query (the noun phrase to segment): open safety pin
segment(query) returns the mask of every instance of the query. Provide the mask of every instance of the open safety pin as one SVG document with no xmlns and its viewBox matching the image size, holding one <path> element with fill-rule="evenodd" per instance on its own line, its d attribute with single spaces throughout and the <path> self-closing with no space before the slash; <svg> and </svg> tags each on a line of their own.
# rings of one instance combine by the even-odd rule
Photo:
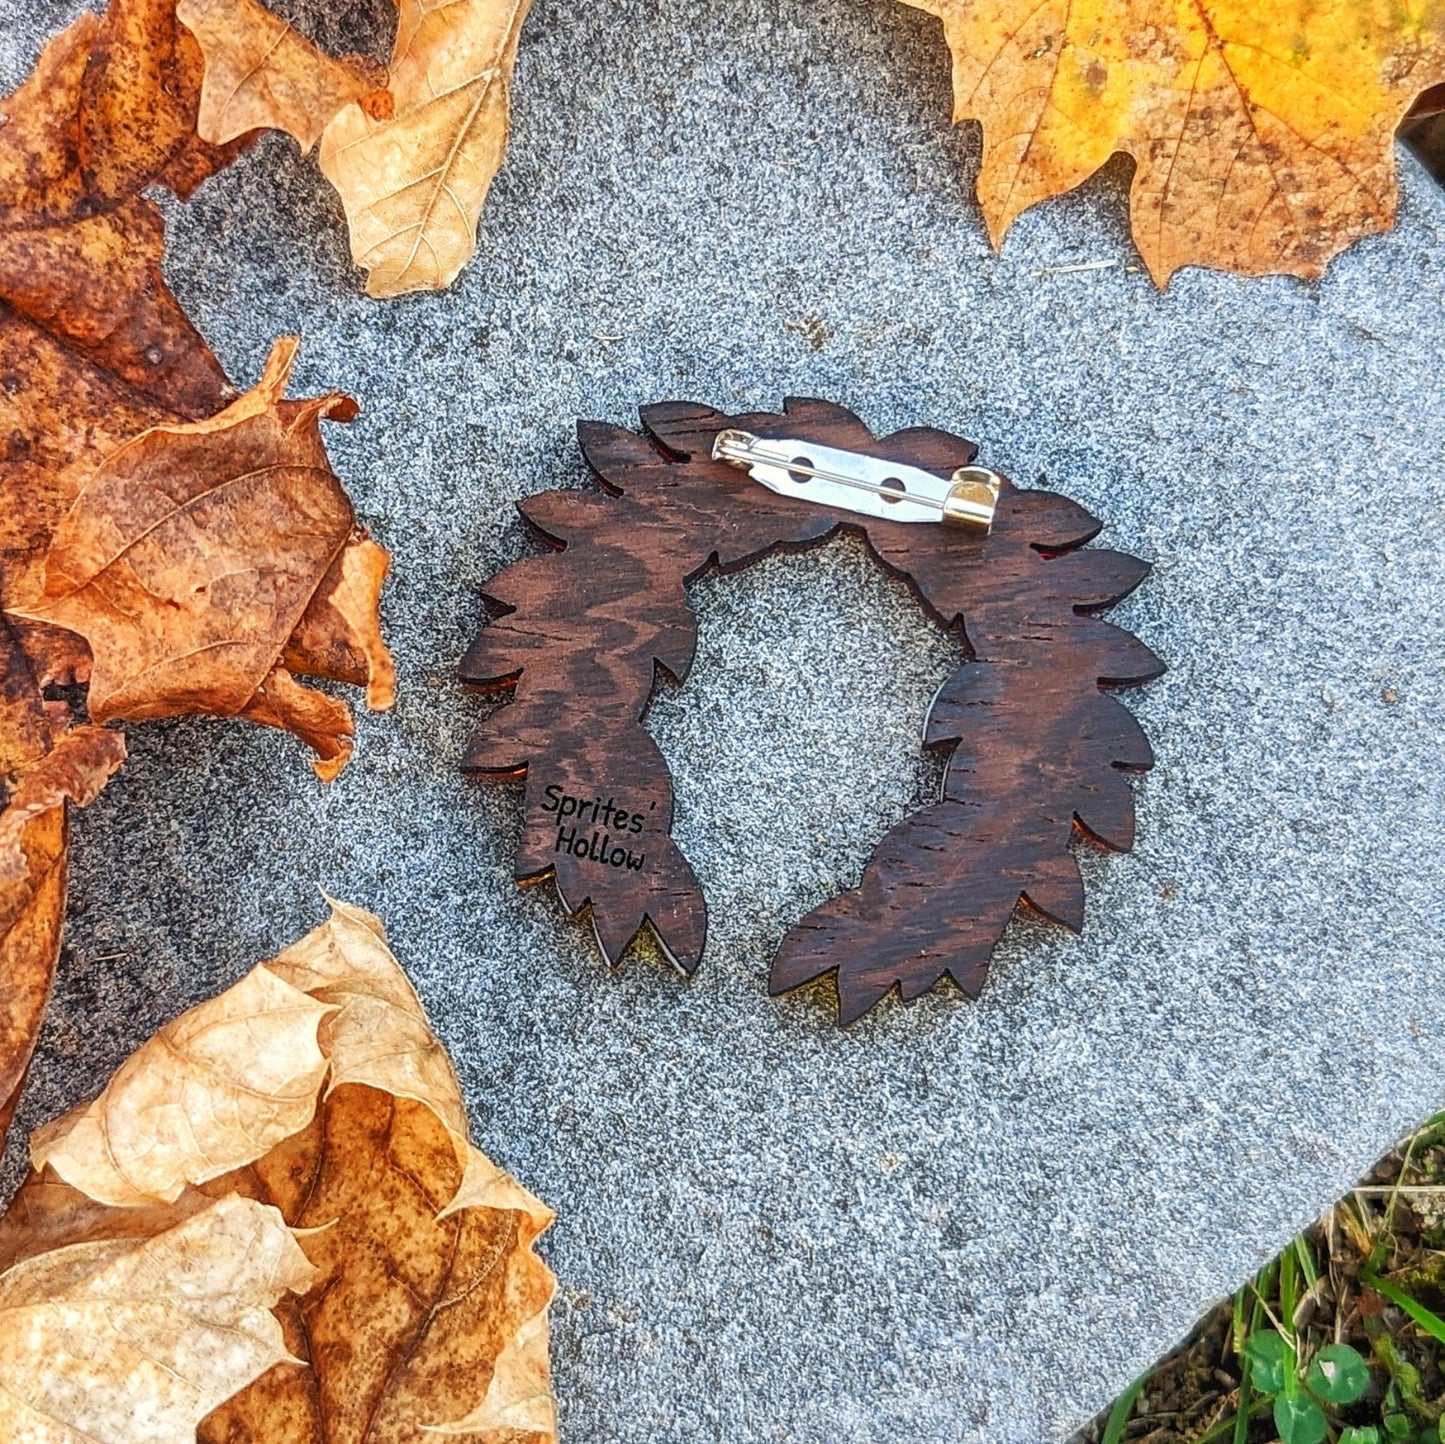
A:
<svg viewBox="0 0 1445 1444">
<path fill-rule="evenodd" d="M 984 467 L 959 467 L 947 479 L 918 468 L 797 439 L 765 439 L 740 429 L 725 429 L 716 434 L 712 457 L 746 469 L 755 480 L 777 493 L 888 520 L 902 522 L 952 522 L 988 532 L 993 521 L 1003 478 Z"/>
</svg>

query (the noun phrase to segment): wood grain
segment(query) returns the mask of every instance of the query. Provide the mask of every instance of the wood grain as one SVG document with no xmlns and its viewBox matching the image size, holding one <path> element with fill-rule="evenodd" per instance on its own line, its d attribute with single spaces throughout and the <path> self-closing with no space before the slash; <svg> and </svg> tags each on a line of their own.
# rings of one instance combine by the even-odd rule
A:
<svg viewBox="0 0 1445 1444">
<path fill-rule="evenodd" d="M 819 400 L 788 399 L 783 413 L 728 416 L 696 403 L 674 402 L 643 408 L 644 434 L 592 422 L 579 425 L 581 447 L 603 490 L 548 492 L 522 503 L 523 516 L 551 550 L 503 569 L 485 589 L 496 616 L 483 629 L 459 668 L 465 683 L 512 694 L 473 736 L 462 766 L 484 777 L 526 777 L 525 830 L 516 865 L 519 881 L 554 876 L 568 911 L 589 914 L 605 956 L 614 964 L 645 925 L 684 972 L 694 971 L 705 947 L 706 909 L 693 873 L 670 837 L 674 801 L 666 765 L 642 723 L 660 670 L 680 682 L 692 664 L 697 627 L 685 586 L 712 565 L 732 571 L 774 551 L 814 547 L 845 526 L 863 535 L 880 563 L 908 582 L 930 616 L 965 635 L 967 660 L 940 692 L 930 712 L 926 745 L 950 750 L 943 799 L 900 822 L 876 849 L 858 886 L 811 912 L 785 936 L 770 970 L 773 994 L 836 974 L 840 1023 L 853 1022 L 895 987 L 909 1001 L 947 976 L 972 997 L 981 988 L 992 948 L 1020 901 L 1075 930 L 1083 924 L 1082 882 L 1069 846 L 1075 833 L 1119 851 L 1133 843 L 1133 797 L 1124 773 L 1149 768 L 1153 755 L 1136 721 L 1106 690 L 1146 682 L 1164 669 L 1148 647 L 1095 615 L 1141 582 L 1148 565 L 1120 553 L 1083 547 L 1100 523 L 1064 496 L 1005 485 L 991 533 L 874 520 L 776 495 L 710 455 L 715 432 L 728 427 L 850 449 L 946 474 L 974 460 L 972 442 L 925 427 L 876 438 L 853 413 Z"/>
</svg>

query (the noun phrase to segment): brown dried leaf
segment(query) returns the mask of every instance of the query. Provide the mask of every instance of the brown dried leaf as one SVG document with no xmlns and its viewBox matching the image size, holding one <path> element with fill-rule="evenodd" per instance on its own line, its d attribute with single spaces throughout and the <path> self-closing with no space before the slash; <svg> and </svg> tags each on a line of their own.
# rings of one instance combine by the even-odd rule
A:
<svg viewBox="0 0 1445 1444">
<path fill-rule="evenodd" d="M 292 674 L 318 676 L 367 687 L 367 706 L 374 711 L 387 710 L 395 703 L 395 667 L 380 634 L 378 618 L 381 590 L 390 565 L 389 554 L 364 534 L 351 537 L 332 565 L 288 641 L 282 660 Z"/>
<path fill-rule="evenodd" d="M 347 103 L 356 102 L 382 117 L 391 111 L 385 69 L 357 55 L 337 61 L 330 57 L 255 0 L 179 0 L 176 17 L 194 33 L 204 53 L 206 69 L 198 123 L 199 132 L 211 141 L 225 142 L 256 128 L 276 128 L 293 135 L 305 153 L 312 148 L 328 121 Z"/>
<path fill-rule="evenodd" d="M 247 1195 L 276 1204 L 294 1227 L 317 1231 L 303 1235 L 303 1246 L 320 1273 L 316 1287 L 300 1301 L 287 1342 L 313 1365 L 309 1376 L 278 1369 L 215 1414 L 200 1431 L 201 1444 L 241 1441 L 423 1440 L 425 1431 L 488 1415 L 547 1440 L 555 1439 L 554 1408 L 546 1382 L 545 1346 L 518 1334 L 529 1327 L 543 1332 L 554 1280 L 530 1249 L 552 1215 L 520 1188 L 495 1203 L 449 1209 L 463 1176 L 454 1135 L 428 1106 L 362 1085 L 349 1084 L 332 1091 L 312 1128 L 261 1160 L 235 1182 Z"/>
<path fill-rule="evenodd" d="M 350 503 L 329 465 L 318 429 L 321 418 L 350 420 L 356 404 L 338 393 L 300 403 L 282 400 L 298 343 L 283 337 L 256 387 L 209 420 L 153 427 L 114 451 L 98 468 L 53 536 L 38 596 L 13 608 L 17 615 L 67 628 L 87 639 L 93 656 L 88 708 L 94 720 L 156 718 L 195 713 L 239 715 L 294 731 L 319 752 L 318 771 L 332 777 L 350 754 L 353 725 L 345 704 L 299 686 L 280 665 L 283 650 L 334 567 L 341 564 L 341 581 L 326 590 L 332 616 L 345 627 L 332 641 L 337 650 L 358 647 L 369 670 L 382 672 L 374 696 L 390 701 L 390 666 L 374 615 L 364 615 L 364 602 L 376 594 L 347 577 L 343 549 L 360 544 Z"/>
<path fill-rule="evenodd" d="M 26 819 L 15 844 L 24 864 L 18 876 L 0 873 L 0 1144 L 9 1128 L 49 996 L 60 945 L 67 869 L 65 810 L 57 807 Z M 50 733 L 41 696 L 27 661 L 6 623 L 0 616 L 0 797 L 9 802 L 4 780 L 41 763 L 50 748 Z M 7 826 L 8 805 L 0 813 L 0 827 Z"/>
<path fill-rule="evenodd" d="M 127 756 L 122 733 L 97 726 L 84 726 L 62 733 L 48 753 L 22 773 L 0 817 L 0 887 L 21 882 L 31 873 L 23 844 L 31 822 L 69 802 L 85 807 L 94 799 Z"/>
<path fill-rule="evenodd" d="M 125 757 L 121 734 L 90 726 L 52 738 L 51 722 L 31 666 L 12 629 L 0 615 L 0 1146 L 13 1116 L 47 1002 L 60 947 L 67 867 L 66 800 L 87 804 Z"/>
<path fill-rule="evenodd" d="M 1202 263 L 1252 274 L 1283 272 L 1313 277 L 1351 241 L 1393 225 L 1397 201 L 1392 137 L 1416 95 L 1445 78 L 1445 21 L 1436 0 L 1369 0 L 1345 6 L 1293 0 L 1264 5 L 1241 0 L 1058 0 L 1024 8 L 1004 0 L 904 0 L 941 18 L 953 58 L 954 118 L 983 123 L 984 155 L 977 186 L 991 238 L 998 246 L 1015 218 L 1032 205 L 1080 184 L 1118 151 L 1135 158 L 1131 204 L 1135 241 L 1152 276 L 1162 286 L 1179 266 Z"/>
<path fill-rule="evenodd" d="M 64 1444 L 84 1440 L 123 1444 L 187 1443 L 201 1418 L 239 1389 L 289 1357 L 273 1307 L 286 1291 L 301 1292 L 315 1273 L 276 1210 L 233 1195 L 150 1237 L 80 1242 L 25 1259 L 0 1276 L 0 1390 L 7 1402 L 0 1414 L 0 1444 Z"/>
<path fill-rule="evenodd" d="M 293 730 L 319 752 L 318 772 L 333 777 L 349 756 L 353 724 L 345 704 L 302 687 L 282 669 L 284 649 L 308 675 L 365 681 L 374 704 L 389 704 L 394 678 L 374 612 L 386 555 L 356 532 L 350 506 L 327 465 L 315 422 L 323 415 L 346 420 L 355 408 L 343 397 L 287 404 L 280 395 L 295 343 L 280 343 L 263 385 L 241 400 L 162 280 L 163 225 L 144 189 L 162 183 L 183 196 L 238 152 L 246 138 L 216 148 L 194 132 L 204 63 L 197 41 L 176 19 L 172 0 L 114 0 L 103 19 L 87 15 L 48 45 L 32 78 L 4 103 L 6 122 L 0 129 L 0 607 L 29 621 L 24 639 L 42 683 L 90 679 L 93 719 L 218 712 Z M 162 587 L 125 621 L 100 622 L 102 662 L 93 675 L 84 622 L 108 602 L 134 602 L 152 580 Z M 154 534 L 140 534 L 168 502 L 166 466 L 188 460 L 196 490 Z M 245 448 L 282 469 L 265 479 L 225 474 L 228 457 Z M 87 568 L 90 586 L 71 596 L 66 569 Z M 253 519 L 260 524 L 223 539 L 227 518 Z M 96 551 L 119 541 L 117 556 Z"/>
<path fill-rule="evenodd" d="M 126 106 L 117 97 L 122 72 L 132 70 L 139 59 L 114 43 L 118 21 L 86 15 L 48 44 L 32 77 L 1 105 L 7 120 L 0 128 L 0 407 L 0 605 L 28 589 L 50 535 L 102 455 L 149 425 L 211 415 L 235 396 L 218 363 L 166 287 L 160 271 L 163 237 L 159 212 L 139 192 L 179 168 L 197 180 L 191 151 L 172 125 L 141 127 L 111 138 L 107 123 L 124 124 L 131 110 L 173 117 L 172 102 L 157 89 L 155 71 L 174 73 L 175 66 L 141 65 L 153 83 Z M 162 4 L 116 7 L 128 30 L 147 17 L 159 33 L 175 23 Z M 138 58 L 152 62 L 164 48 L 164 34 Z M 125 175 L 135 184 L 128 194 L 119 183 Z"/>
<path fill-rule="evenodd" d="M 0 1262 L 85 1239 L 114 1239 L 188 1219 L 210 1199 L 241 1195 L 279 1209 L 319 1272 L 311 1289 L 279 1310 L 288 1349 L 309 1367 L 275 1367 L 211 1415 L 197 1433 L 204 1443 L 424 1440 L 431 1431 L 472 1434 L 491 1444 L 555 1442 L 555 1408 L 548 1385 L 546 1313 L 555 1282 L 532 1248 L 552 1213 L 470 1144 L 456 1076 L 373 915 L 335 902 L 331 919 L 220 997 L 180 1017 L 125 1065 L 98 1100 L 34 1136 L 32 1174 L 0 1227 Z"/>
</svg>

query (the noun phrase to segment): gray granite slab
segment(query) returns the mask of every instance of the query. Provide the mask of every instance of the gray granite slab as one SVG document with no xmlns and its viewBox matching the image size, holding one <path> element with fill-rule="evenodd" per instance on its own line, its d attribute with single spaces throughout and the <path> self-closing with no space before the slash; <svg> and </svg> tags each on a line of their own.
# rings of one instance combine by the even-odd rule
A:
<svg viewBox="0 0 1445 1444">
<path fill-rule="evenodd" d="M 948 123 L 947 60 L 936 21 L 884 0 L 537 1 L 521 45 L 511 157 L 488 205 L 478 259 L 450 294 L 381 304 L 362 297 L 328 184 L 278 136 L 170 214 L 172 282 L 237 380 L 253 380 L 275 333 L 302 331 L 301 388 L 347 387 L 366 413 L 332 440 L 339 471 L 397 565 L 383 607 L 403 686 L 395 714 L 363 720 L 357 760 L 325 790 L 289 738 L 203 721 L 133 728 L 133 761 L 77 825 L 69 947 L 20 1123 L 27 1129 L 89 1094 L 149 1030 L 321 919 L 317 886 L 380 911 L 462 1073 L 479 1141 L 560 1212 L 544 1251 L 563 1282 L 553 1328 L 556 1382 L 569 1441 L 921 1441 L 1032 1444 L 1064 1437 L 1336 1195 L 1402 1131 L 1445 1101 L 1441 611 L 1445 198 L 1406 156 L 1399 230 L 1353 249 L 1317 285 L 1186 272 L 1161 296 L 1138 267 L 1126 237 L 1124 166 L 1027 216 L 995 257 L 970 197 L 977 137 Z M 1085 935 L 1016 924 L 977 1005 L 944 994 L 881 1010 L 844 1035 L 810 1001 L 766 998 L 765 965 L 786 926 L 857 875 L 874 841 L 935 783 L 915 744 L 924 710 L 952 655 L 905 594 L 848 542 L 696 588 L 702 634 L 696 671 L 651 723 L 678 777 L 679 833 L 711 902 L 710 953 L 690 986 L 644 958 L 611 977 L 548 892 L 512 886 L 518 794 L 464 783 L 455 764 L 478 707 L 452 680 L 489 573 L 524 550 L 513 500 L 581 477 L 572 419 L 632 420 L 636 402 L 682 395 L 733 408 L 775 405 L 786 392 L 831 396 L 881 428 L 928 421 L 972 435 L 1000 470 L 1065 489 L 1108 521 L 1107 542 L 1154 560 L 1157 573 L 1117 615 L 1170 662 L 1169 675 L 1133 700 L 1160 760 L 1139 786 L 1140 844 L 1129 857 L 1088 855 Z M 74 0 L 0 0 L 0 77 L 17 81 Z M 387 0 L 332 7 L 292 5 L 335 48 L 386 45 Z"/>
</svg>

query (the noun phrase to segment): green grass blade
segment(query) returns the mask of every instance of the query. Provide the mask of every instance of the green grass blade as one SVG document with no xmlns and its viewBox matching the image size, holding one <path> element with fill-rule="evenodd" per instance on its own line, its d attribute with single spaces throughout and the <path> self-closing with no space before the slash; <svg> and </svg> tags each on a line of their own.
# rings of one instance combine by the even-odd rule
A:
<svg viewBox="0 0 1445 1444">
<path fill-rule="evenodd" d="M 1317 1285 L 1320 1275 L 1306 1236 L 1302 1235 L 1296 1238 L 1293 1246 L 1299 1260 L 1300 1266 L 1306 1280 L 1308 1289 L 1312 1289 Z"/>
<path fill-rule="evenodd" d="M 1249 1359 L 1246 1355 L 1242 1360 L 1237 1410 L 1232 1437 L 1232 1444 L 1248 1444 L 1248 1439 L 1250 1419 L 1255 1407 L 1252 1396 L 1251 1368 Z"/>
<path fill-rule="evenodd" d="M 1296 1258 L 1292 1249 L 1288 1249 L 1280 1256 L 1279 1280 L 1278 1284 L 1280 1308 L 1280 1320 L 1292 1343 L 1294 1335 L 1294 1318 L 1298 1303 L 1296 1269 Z"/>
<path fill-rule="evenodd" d="M 1402 1310 L 1422 1329 L 1438 1342 L 1445 1344 L 1445 1321 L 1390 1282 L 1368 1271 L 1361 1274 L 1361 1281 Z"/>
<path fill-rule="evenodd" d="M 1140 1396 L 1149 1377 L 1149 1370 L 1137 1378 L 1115 1402 L 1111 1409 L 1099 1444 L 1120 1444 L 1137 1400 Z"/>
</svg>

